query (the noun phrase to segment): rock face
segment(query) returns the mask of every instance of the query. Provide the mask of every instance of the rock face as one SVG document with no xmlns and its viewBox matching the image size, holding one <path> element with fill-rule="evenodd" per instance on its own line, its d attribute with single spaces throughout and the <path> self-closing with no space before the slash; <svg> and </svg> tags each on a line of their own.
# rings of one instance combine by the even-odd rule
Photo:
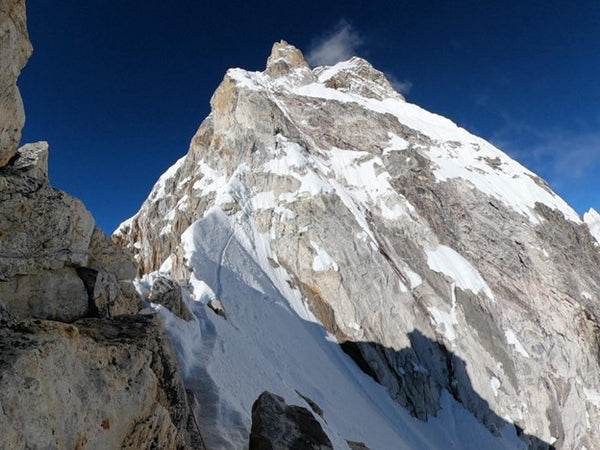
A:
<svg viewBox="0 0 600 450">
<path fill-rule="evenodd" d="M 178 317 L 185 319 L 189 317 L 189 313 L 183 301 L 181 287 L 172 279 L 164 276 L 160 276 L 154 281 L 152 285 L 148 300 L 154 303 L 161 304 Z"/>
<path fill-rule="evenodd" d="M 135 266 L 128 252 L 120 248 L 94 226 L 93 218 L 80 201 L 50 186 L 47 176 L 47 163 L 48 147 L 45 142 L 22 146 L 9 163 L 0 169 L 0 212 L 0 236 L 2 243 L 0 258 L 0 304 L 11 311 L 15 318 L 31 317 L 65 321 L 71 321 L 86 315 L 100 315 L 105 316 L 138 312 L 138 298 L 132 294 L 131 280 L 135 272 Z"/>
<path fill-rule="evenodd" d="M 207 228 L 229 237 L 213 263 L 223 268 L 208 284 L 228 309 L 227 299 L 220 296 L 225 267 L 246 279 L 242 269 L 225 265 L 230 248 L 243 247 L 292 305 L 307 304 L 323 325 L 341 341 L 353 344 L 355 359 L 388 390 L 389 395 L 422 420 L 438 415 L 442 393 L 447 391 L 495 435 L 509 421 L 530 447 L 551 444 L 559 448 L 600 447 L 600 388 L 599 335 L 600 255 L 595 241 L 576 213 L 536 176 L 490 144 L 442 118 L 405 102 L 380 72 L 360 58 L 310 71 L 297 50 L 283 42 L 275 44 L 264 73 L 230 69 L 211 99 L 212 110 L 192 140 L 188 154 L 160 177 L 140 211 L 118 229 L 114 238 L 133 251 L 143 273 L 161 269 L 195 290 L 197 273 L 193 272 L 194 248 L 212 249 Z"/>
<path fill-rule="evenodd" d="M 19 449 L 34 448 L 81 448 L 92 449 L 115 448 L 185 448 L 185 442 L 181 431 L 187 416 L 183 387 L 177 375 L 177 362 L 156 317 L 123 316 L 112 319 L 82 319 L 70 324 L 38 320 L 3 323 L 0 329 L 0 402 L 3 406 L 0 415 L 0 426 L 3 431 L 0 441 L 3 448 Z"/>
<path fill-rule="evenodd" d="M 131 280 L 136 271 L 130 254 L 115 244 L 96 227 L 90 214 L 80 201 L 50 186 L 47 177 L 47 143 L 24 145 L 0 171 L 0 236 L 2 243 L 0 258 L 0 316 L 3 320 L 0 336 L 0 402 L 3 406 L 0 422 L 3 433 L 0 442 L 4 448 L 179 448 L 185 447 L 184 429 L 187 418 L 186 402 L 176 359 L 157 319 L 140 316 L 122 316 L 137 313 L 139 301 Z"/>
<path fill-rule="evenodd" d="M 252 427 L 249 445 L 249 450 L 272 450 L 276 449 L 305 450 L 320 450 L 333 449 L 330 441 L 319 423 L 308 409 L 298 406 L 287 405 L 282 397 L 273 394 L 265 391 L 258 398 L 252 406 Z"/>
<path fill-rule="evenodd" d="M 175 354 L 158 317 L 131 315 L 137 313 L 140 299 L 131 282 L 137 271 L 131 254 L 114 243 L 95 226 L 93 218 L 80 201 L 50 186 L 47 175 L 48 145 L 44 142 L 25 145 L 17 150 L 23 121 L 23 110 L 15 81 L 31 50 L 25 27 L 25 10 L 23 1 L 0 1 L 0 415 L 0 447 L 14 449 L 47 448 L 101 449 L 110 448 L 185 448 L 189 439 L 187 430 L 188 412 L 184 389 Z"/>
<path fill-rule="evenodd" d="M 20 142 L 21 132 L 25 119 L 22 101 L 16 82 L 21 70 L 25 65 L 32 51 L 31 45 L 28 38 L 24 0 L 3 0 L 0 4 L 0 64 L 0 167 L 4 166 L 15 153 Z"/>
</svg>

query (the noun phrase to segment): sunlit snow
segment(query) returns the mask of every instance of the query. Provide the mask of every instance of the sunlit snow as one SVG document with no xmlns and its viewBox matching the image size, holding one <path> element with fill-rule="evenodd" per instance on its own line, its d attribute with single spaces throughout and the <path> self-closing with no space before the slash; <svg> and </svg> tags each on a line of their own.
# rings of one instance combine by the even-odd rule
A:
<svg viewBox="0 0 600 450">
<path fill-rule="evenodd" d="M 307 321 L 297 314 L 295 293 L 282 291 L 287 284 L 277 282 L 286 274 L 273 272 L 272 266 L 260 264 L 268 252 L 269 242 L 234 218 L 228 217 L 217 209 L 212 209 L 204 218 L 191 225 L 182 238 L 186 259 L 193 273 L 185 300 L 194 317 L 189 321 L 181 320 L 162 307 L 155 306 L 163 318 L 179 355 L 188 387 L 193 390 L 202 406 L 199 419 L 204 438 L 211 448 L 243 448 L 247 446 L 252 404 L 262 391 L 268 390 L 284 397 L 288 403 L 308 406 L 296 391 L 314 400 L 324 411 L 323 419 L 317 417 L 336 449 L 348 449 L 346 440 L 362 441 L 372 450 L 384 450 L 400 448 L 455 449 L 502 449 L 525 448 L 512 427 L 504 427 L 501 437 L 495 437 L 446 392 L 442 392 L 440 413 L 426 422 L 417 420 L 391 399 L 384 388 L 362 372 L 350 358 L 342 352 L 336 341 L 313 317 Z M 226 312 L 226 318 L 218 316 L 204 306 L 212 297 L 221 300 Z M 150 275 L 145 281 L 147 290 L 153 279 Z M 322 257 L 326 253 L 313 243 Z M 351 327 L 358 330 L 360 325 L 352 323 Z M 204 238 L 210 233 L 211 239 Z"/>
<path fill-rule="evenodd" d="M 441 245 L 434 250 L 427 251 L 427 265 L 434 271 L 442 273 L 453 279 L 458 287 L 464 290 L 469 290 L 476 294 L 482 291 L 489 299 L 494 299 L 493 293 L 478 271 L 463 257 L 458 253 L 449 247 Z"/>
<path fill-rule="evenodd" d="M 526 358 L 530 358 L 528 353 L 523 346 L 512 329 L 505 329 L 505 337 L 508 344 L 514 347 L 516 351 Z"/>
<path fill-rule="evenodd" d="M 317 244 L 311 240 L 311 245 L 316 252 L 313 262 L 312 267 L 314 271 L 325 271 L 329 270 L 338 271 L 339 269 L 338 265 L 333 259 L 327 252 L 327 251 Z"/>
<path fill-rule="evenodd" d="M 592 208 L 586 212 L 583 217 L 584 221 L 587 225 L 589 229 L 591 234 L 595 237 L 596 241 L 600 244 L 600 214 Z"/>
</svg>

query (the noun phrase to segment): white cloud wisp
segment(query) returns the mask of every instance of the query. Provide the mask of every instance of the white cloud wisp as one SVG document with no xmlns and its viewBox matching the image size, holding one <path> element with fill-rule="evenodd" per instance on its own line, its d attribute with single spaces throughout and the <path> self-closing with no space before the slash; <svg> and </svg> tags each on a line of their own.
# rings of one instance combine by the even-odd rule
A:
<svg viewBox="0 0 600 450">
<path fill-rule="evenodd" d="M 357 31 L 347 22 L 342 20 L 338 24 L 332 32 L 317 40 L 313 44 L 306 57 L 309 64 L 313 67 L 323 65 L 332 65 L 356 55 L 358 48 L 362 45 L 363 40 Z"/>
<path fill-rule="evenodd" d="M 593 172 L 600 169 L 600 132 L 591 130 L 577 133 L 569 130 L 561 130 L 541 131 L 522 126 L 518 127 L 513 126 L 498 133 L 492 139 L 500 148 L 504 148 L 513 156 L 535 170 L 545 172 L 552 182 L 560 185 L 589 176 Z M 519 140 L 527 142 L 518 144 Z"/>
</svg>

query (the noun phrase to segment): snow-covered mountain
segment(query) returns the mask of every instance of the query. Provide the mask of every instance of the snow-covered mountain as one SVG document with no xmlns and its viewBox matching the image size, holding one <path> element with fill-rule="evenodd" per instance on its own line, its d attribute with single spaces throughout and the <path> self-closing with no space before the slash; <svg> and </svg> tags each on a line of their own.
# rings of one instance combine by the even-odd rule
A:
<svg viewBox="0 0 600 450">
<path fill-rule="evenodd" d="M 188 153 L 160 177 L 138 213 L 120 226 L 113 237 L 134 252 L 140 268 L 140 291 L 150 292 L 154 281 L 166 275 L 181 283 L 190 317 L 187 321 L 158 306 L 178 350 L 186 385 L 196 398 L 198 423 L 209 448 L 244 448 L 248 445 L 253 403 L 265 389 L 284 397 L 288 403 L 311 407 L 306 397 L 323 409 L 316 416 L 335 448 L 348 448 L 347 441 L 362 442 L 372 449 L 417 448 L 600 448 L 600 396 L 599 335 L 600 255 L 592 234 L 598 222 L 584 222 L 544 181 L 496 148 L 446 119 L 406 102 L 381 73 L 360 57 L 311 71 L 298 50 L 283 41 L 274 45 L 264 73 L 231 68 L 211 99 L 212 110 L 193 138 Z M 225 310 L 218 316 L 206 305 L 218 299 Z"/>
</svg>

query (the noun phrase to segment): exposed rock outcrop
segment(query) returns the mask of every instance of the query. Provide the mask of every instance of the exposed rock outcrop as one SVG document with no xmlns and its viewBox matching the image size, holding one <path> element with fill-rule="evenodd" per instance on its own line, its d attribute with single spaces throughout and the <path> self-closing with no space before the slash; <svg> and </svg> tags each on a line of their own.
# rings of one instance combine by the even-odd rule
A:
<svg viewBox="0 0 600 450">
<path fill-rule="evenodd" d="M 322 450 L 333 449 L 331 442 L 319 423 L 308 409 L 299 406 L 287 405 L 282 397 L 265 391 L 258 398 L 252 406 L 252 427 L 249 446 L 249 450 L 272 450 L 276 449 L 303 450 Z"/>
<path fill-rule="evenodd" d="M 351 441 L 347 441 L 348 446 L 350 449 L 351 450 L 370 450 L 365 444 L 361 442 Z"/>
<path fill-rule="evenodd" d="M 0 4 L 0 132 L 0 167 L 4 166 L 14 155 L 20 142 L 21 132 L 25 119 L 23 106 L 20 94 L 16 84 L 18 76 L 25 65 L 31 53 L 32 49 L 28 36 L 26 25 L 26 16 L 24 0 L 3 0 Z"/>
<path fill-rule="evenodd" d="M 50 186 L 47 177 L 47 143 L 36 143 L 21 147 L 7 165 L 0 169 L 0 238 L 2 242 L 0 253 L 0 318 L 5 321 L 0 334 L 0 402 L 3 406 L 0 422 L 3 432 L 0 443 L 4 448 L 184 448 L 186 444 L 185 423 L 187 419 L 186 401 L 176 359 L 157 317 L 133 316 L 138 310 L 140 299 L 131 281 L 136 271 L 131 255 L 115 244 L 96 227 L 92 217 L 80 201 Z"/>
<path fill-rule="evenodd" d="M 225 311 L 223 306 L 220 300 L 216 299 L 211 299 L 207 304 L 208 307 L 218 315 L 224 317 L 226 317 Z"/>
<path fill-rule="evenodd" d="M 78 448 L 95 449 L 118 448 L 151 448 L 172 449 L 185 448 L 183 429 L 187 415 L 183 386 L 177 374 L 177 361 L 162 331 L 162 326 L 155 316 L 123 316 L 109 319 L 82 319 L 71 324 L 42 320 L 29 320 L 9 323 L 3 322 L 0 328 L 0 425 L 2 432 L 0 440 L 2 448 L 20 449 L 33 448 Z"/>
<path fill-rule="evenodd" d="M 186 307 L 182 297 L 182 293 L 181 288 L 178 283 L 171 278 L 163 276 L 154 279 L 148 299 L 148 300 L 154 303 L 160 304 L 164 306 L 177 316 L 184 319 L 189 319 L 190 314 Z"/>
<path fill-rule="evenodd" d="M 367 61 L 358 57 L 353 57 L 335 70 L 328 70 L 328 67 L 320 67 L 315 70 L 315 74 L 325 86 L 347 93 L 352 93 L 367 98 L 382 100 L 389 98 L 405 99 L 396 91 L 383 73 L 375 68 Z"/>
<path fill-rule="evenodd" d="M 270 55 L 267 60 L 265 72 L 270 76 L 276 79 L 285 76 L 291 76 L 304 82 L 314 81 L 315 78 L 310 69 L 302 54 L 303 53 L 283 40 L 274 44 Z"/>
<path fill-rule="evenodd" d="M 0 238 L 2 242 L 0 253 L 0 303 L 17 318 L 45 318 L 69 322 L 87 315 L 98 315 L 107 316 L 137 312 L 139 300 L 128 286 L 135 272 L 135 266 L 128 252 L 118 247 L 95 226 L 91 215 L 80 201 L 50 186 L 47 176 L 48 145 L 44 142 L 22 146 L 6 166 L 0 168 Z"/>
</svg>

